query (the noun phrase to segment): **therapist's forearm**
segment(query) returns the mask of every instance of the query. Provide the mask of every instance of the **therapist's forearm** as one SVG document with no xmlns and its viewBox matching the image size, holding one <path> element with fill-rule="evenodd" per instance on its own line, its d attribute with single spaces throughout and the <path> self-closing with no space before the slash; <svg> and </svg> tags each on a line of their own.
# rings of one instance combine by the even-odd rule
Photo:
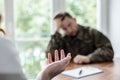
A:
<svg viewBox="0 0 120 80">
<path fill-rule="evenodd" d="M 42 72 L 41 72 L 39 76 L 38 76 L 36 80 L 51 80 L 50 76 L 49 76 L 48 72 L 44 71 Z"/>
</svg>

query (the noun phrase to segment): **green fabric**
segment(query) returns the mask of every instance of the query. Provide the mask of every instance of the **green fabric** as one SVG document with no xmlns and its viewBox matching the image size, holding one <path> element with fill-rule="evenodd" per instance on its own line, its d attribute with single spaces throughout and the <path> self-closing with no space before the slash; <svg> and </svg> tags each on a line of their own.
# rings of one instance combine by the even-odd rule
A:
<svg viewBox="0 0 120 80">
<path fill-rule="evenodd" d="M 86 55 L 86 56 L 90 57 L 91 62 L 99 62 L 108 61 L 112 61 L 113 57 L 114 54 L 113 49 L 110 42 L 108 38 L 100 32 L 96 30 L 89 27 L 86 27 L 79 25 L 78 24 L 79 28 L 77 32 L 76 36 L 69 36 L 65 35 L 64 37 L 62 36 L 57 32 L 53 35 L 52 36 L 47 48 L 46 54 L 46 56 L 49 51 L 52 55 L 54 58 L 54 50 L 58 49 L 59 50 L 64 49 L 66 54 L 69 52 L 72 54 L 72 59 L 78 54 L 82 55 Z"/>
</svg>

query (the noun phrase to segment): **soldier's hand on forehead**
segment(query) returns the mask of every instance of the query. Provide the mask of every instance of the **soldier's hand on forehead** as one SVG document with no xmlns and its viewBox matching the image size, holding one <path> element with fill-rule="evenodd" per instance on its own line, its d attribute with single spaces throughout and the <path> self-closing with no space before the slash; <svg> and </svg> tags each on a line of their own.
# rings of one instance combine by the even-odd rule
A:
<svg viewBox="0 0 120 80">
<path fill-rule="evenodd" d="M 61 20 L 62 19 L 55 19 L 54 21 L 54 25 L 55 29 L 54 27 L 55 31 L 55 32 L 59 32 L 60 29 L 62 25 Z"/>
<path fill-rule="evenodd" d="M 77 54 L 73 60 L 73 62 L 77 64 L 90 63 L 90 60 L 88 56 L 78 55 Z"/>
</svg>

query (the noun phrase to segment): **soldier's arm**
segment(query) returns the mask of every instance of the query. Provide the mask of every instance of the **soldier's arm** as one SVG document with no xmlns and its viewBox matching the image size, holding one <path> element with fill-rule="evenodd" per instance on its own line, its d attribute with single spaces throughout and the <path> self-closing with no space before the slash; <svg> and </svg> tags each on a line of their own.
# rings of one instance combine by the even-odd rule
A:
<svg viewBox="0 0 120 80">
<path fill-rule="evenodd" d="M 94 45 L 96 49 L 94 52 L 89 55 L 88 55 L 90 59 L 91 62 L 98 62 L 111 61 L 113 60 L 114 53 L 110 40 L 100 32 L 96 30 L 93 30 L 92 33 L 93 38 L 94 42 Z"/>
<path fill-rule="evenodd" d="M 50 53 L 51 53 L 51 54 L 54 59 L 54 51 L 57 49 L 59 52 L 62 48 L 63 50 L 63 40 L 61 34 L 60 35 L 57 31 L 55 34 L 51 36 L 51 40 L 50 40 L 48 45 L 47 48 L 46 52 L 46 56 L 47 58 L 47 54 Z"/>
</svg>

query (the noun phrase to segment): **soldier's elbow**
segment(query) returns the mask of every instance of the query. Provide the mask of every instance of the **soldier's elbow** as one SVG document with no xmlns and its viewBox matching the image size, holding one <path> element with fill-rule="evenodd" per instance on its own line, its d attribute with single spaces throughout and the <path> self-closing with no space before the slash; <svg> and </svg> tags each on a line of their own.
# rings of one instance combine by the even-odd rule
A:
<svg viewBox="0 0 120 80">
<path fill-rule="evenodd" d="M 108 61 L 113 61 L 114 56 L 114 52 L 111 52 L 109 55 Z"/>
</svg>

